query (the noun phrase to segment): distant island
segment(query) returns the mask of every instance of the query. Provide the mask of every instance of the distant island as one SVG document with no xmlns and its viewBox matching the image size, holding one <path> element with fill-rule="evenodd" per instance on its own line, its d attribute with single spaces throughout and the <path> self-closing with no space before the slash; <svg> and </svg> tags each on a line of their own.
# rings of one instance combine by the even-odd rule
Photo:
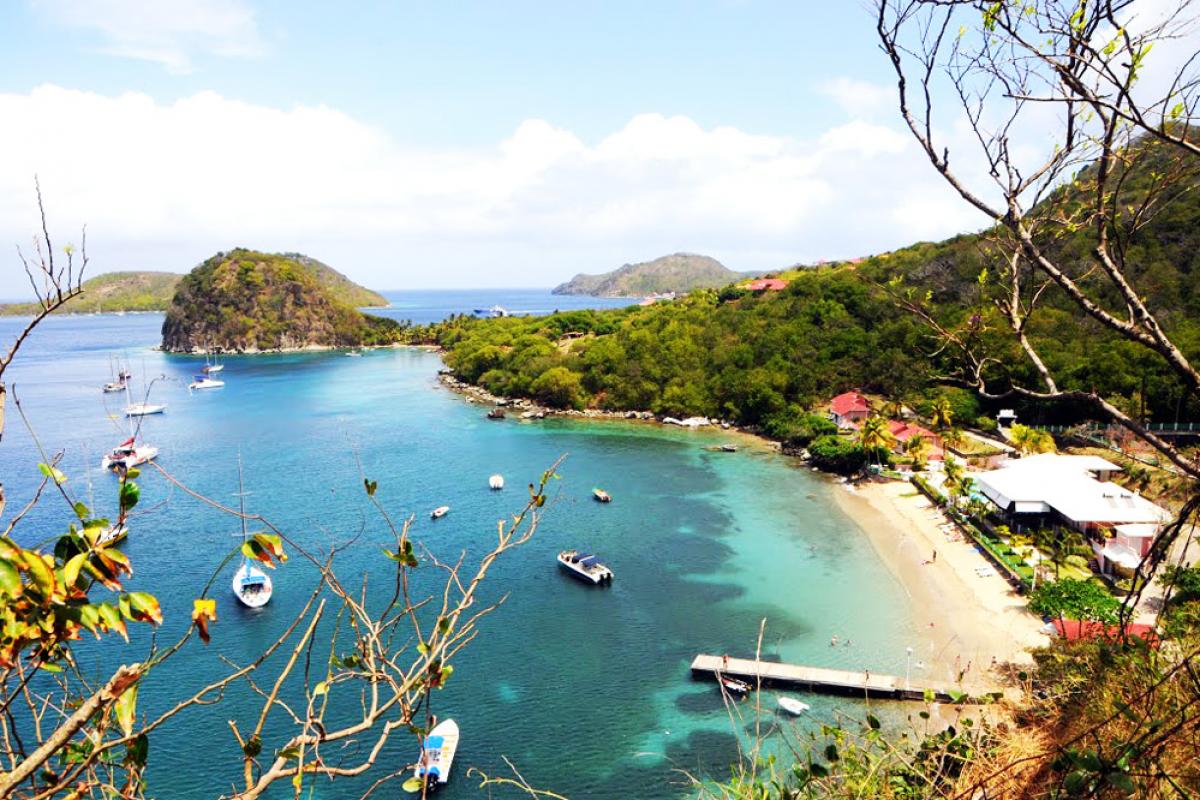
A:
<svg viewBox="0 0 1200 800">
<path fill-rule="evenodd" d="M 82 293 L 65 304 L 57 313 L 130 312 L 166 311 L 183 275 L 176 273 L 153 271 L 121 271 L 102 274 L 86 280 L 82 286 Z M 0 304 L 0 316 L 18 316 L 31 315 L 40 311 L 40 306 L 33 302 Z"/>
<path fill-rule="evenodd" d="M 395 321 L 365 314 L 358 308 L 388 305 L 385 297 L 354 283 L 339 272 L 313 258 L 295 253 L 271 254 L 240 248 L 214 255 L 182 278 L 169 306 L 162 330 L 162 349 L 171 352 L 258 352 L 389 344 L 399 341 L 405 328 Z"/>
<path fill-rule="evenodd" d="M 682 293 L 701 288 L 719 288 L 748 276 L 731 270 L 709 256 L 685 253 L 676 253 L 645 262 L 625 265 L 613 271 L 597 275 L 578 274 L 569 281 L 554 288 L 551 293 L 558 295 L 586 295 L 602 297 L 640 297 L 671 292 Z"/>
</svg>

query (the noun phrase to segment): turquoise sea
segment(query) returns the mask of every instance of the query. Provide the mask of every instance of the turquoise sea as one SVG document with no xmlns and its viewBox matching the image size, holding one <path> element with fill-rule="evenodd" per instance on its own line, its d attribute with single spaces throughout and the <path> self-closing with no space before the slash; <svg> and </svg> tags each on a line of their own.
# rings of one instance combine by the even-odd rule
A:
<svg viewBox="0 0 1200 800">
<path fill-rule="evenodd" d="M 532 784 L 575 798 L 667 798 L 684 796 L 679 770 L 725 776 L 745 724 L 731 722 L 713 685 L 690 680 L 687 664 L 699 652 L 750 655 L 765 618 L 764 651 L 772 657 L 857 669 L 902 671 L 907 647 L 917 635 L 906 595 L 853 523 L 838 511 L 830 494 L 840 489 L 777 454 L 745 447 L 733 454 L 705 451 L 728 435 L 621 422 L 485 420 L 484 410 L 439 387 L 437 354 L 411 349 L 376 351 L 355 359 L 338 352 L 227 358 L 223 389 L 189 394 L 185 386 L 201 360 L 155 353 L 160 315 L 51 318 L 38 330 L 7 375 L 10 397 L 19 399 L 44 449 L 61 452 L 73 493 L 112 510 L 115 480 L 97 467 L 102 451 L 124 437 L 119 401 L 100 392 L 112 353 L 127 354 L 138 382 L 163 374 L 151 397 L 169 405 L 165 415 L 145 419 L 143 436 L 161 449 L 160 464 L 198 491 L 232 504 L 241 450 L 251 511 L 262 513 L 314 551 L 359 537 L 336 561 L 342 576 L 369 576 L 368 592 L 384 593 L 388 563 L 378 551 L 391 537 L 364 500 L 358 462 L 395 515 L 416 514 L 415 535 L 442 558 L 478 558 L 494 535 L 496 520 L 520 507 L 525 485 L 565 455 L 545 521 L 535 540 L 497 563 L 483 594 L 508 600 L 482 624 L 482 635 L 457 660 L 453 680 L 436 697 L 436 712 L 457 719 L 464 735 L 446 798 L 484 797 L 466 773 L 469 766 L 503 775 L 507 756 Z M 157 592 L 167 616 L 159 640 L 170 641 L 187 627 L 192 599 L 235 541 L 236 521 L 204 506 L 147 470 L 141 505 L 124 548 L 136 567 L 128 586 Z M 223 674 L 222 657 L 245 662 L 285 626 L 314 585 L 312 571 L 295 558 L 275 574 L 275 598 L 261 613 L 237 607 L 224 574 L 217 583 L 218 615 L 211 646 L 194 641 L 141 689 L 140 706 L 149 712 Z M 226 720 L 250 724 L 260 707 L 248 686 L 231 688 L 221 704 L 194 710 L 165 727 L 152 742 L 149 780 L 155 797 L 185 800 L 218 797 L 240 773 L 239 751 Z M 0 459 L 10 516 L 31 497 L 41 457 L 11 406 Z M 611 589 L 594 590 L 559 574 L 553 554 L 566 547 L 594 548 L 617 574 Z M 93 676 L 143 656 L 147 636 L 128 646 L 83 646 L 83 667 Z M 436 317 L 444 306 L 510 304 L 512 296 L 485 291 L 450 299 L 434 292 L 405 311 L 410 318 Z M 19 529 L 26 544 L 54 535 L 69 519 L 65 504 L 50 498 Z M 373 778 L 402 766 L 414 755 L 412 738 L 395 736 Z M 856 701 L 812 696 L 813 722 L 856 710 Z M 370 780 L 317 784 L 314 797 L 357 798 Z M 528 292 L 542 310 L 586 305 L 589 300 Z M 602 506 L 589 499 L 592 486 L 607 488 L 615 502 Z M 444 503 L 453 507 L 446 519 L 431 524 L 427 511 Z M 509 489 L 488 492 L 487 476 L 504 473 Z M 10 341 L 21 320 L 1 319 L 0 336 Z M 829 647 L 832 633 L 854 639 L 853 647 Z M 376 796 L 400 796 L 399 785 Z"/>
</svg>

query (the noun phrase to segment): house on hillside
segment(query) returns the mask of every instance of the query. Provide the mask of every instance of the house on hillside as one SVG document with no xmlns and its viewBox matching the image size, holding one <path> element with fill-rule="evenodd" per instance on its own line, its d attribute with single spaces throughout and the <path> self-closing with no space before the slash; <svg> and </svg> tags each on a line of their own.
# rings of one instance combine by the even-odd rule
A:
<svg viewBox="0 0 1200 800">
<path fill-rule="evenodd" d="M 789 282 L 788 280 L 772 278 L 750 280 L 747 284 L 745 288 L 751 291 L 778 291 L 782 290 L 788 286 Z"/>
<path fill-rule="evenodd" d="M 857 424 L 869 416 L 870 408 L 868 401 L 857 389 L 839 395 L 833 398 L 830 403 L 830 413 L 832 421 L 840 428 L 857 427 Z"/>
<path fill-rule="evenodd" d="M 907 444 L 910 440 L 917 437 L 923 438 L 928 444 L 925 456 L 928 461 L 944 461 L 944 448 L 940 437 L 935 433 L 917 424 L 898 420 L 889 420 L 888 428 L 895 442 L 894 449 L 896 453 L 905 453 Z"/>
<path fill-rule="evenodd" d="M 1146 554 L 1163 524 L 1171 519 L 1170 513 L 1134 492 L 1109 481 L 1120 467 L 1097 456 L 1064 455 L 1047 453 L 1011 460 L 1004 467 L 975 475 L 974 479 L 981 493 L 994 504 L 1011 530 L 1020 531 L 1067 526 L 1079 531 L 1087 538 L 1102 571 L 1110 574 L 1114 568 L 1133 569 Z"/>
</svg>

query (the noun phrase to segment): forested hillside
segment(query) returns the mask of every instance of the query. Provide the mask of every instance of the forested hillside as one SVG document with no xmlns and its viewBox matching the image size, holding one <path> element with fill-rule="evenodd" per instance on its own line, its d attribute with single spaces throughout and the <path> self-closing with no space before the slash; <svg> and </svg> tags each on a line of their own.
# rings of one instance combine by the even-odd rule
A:
<svg viewBox="0 0 1200 800">
<path fill-rule="evenodd" d="M 899 294 L 926 295 L 933 315 L 947 324 L 970 324 L 970 335 L 986 343 L 999 368 L 1016 378 L 1031 379 L 1030 370 L 994 306 L 996 254 L 986 234 L 972 234 L 937 243 L 919 243 L 863 262 L 793 271 L 784 291 L 752 293 L 734 287 L 697 291 L 675 302 L 620 310 L 566 312 L 542 318 L 513 318 L 487 321 L 455 320 L 427 332 L 448 349 L 447 361 L 460 377 L 500 394 L 530 396 L 550 405 L 650 410 L 664 414 L 716 416 L 747 424 L 770 425 L 839 391 L 854 387 L 917 401 L 931 384 L 930 375 L 950 370 L 929 329 L 897 302 Z M 1200 409 L 1187 407 L 1180 387 L 1160 366 L 1109 334 L 1050 287 L 1029 331 L 1033 340 L 1054 345 L 1045 349 L 1054 369 L 1072 386 L 1097 392 L 1155 421 L 1198 417 Z M 1194 175 L 1187 175 L 1174 199 L 1124 245 L 1133 276 L 1176 339 L 1193 352 L 1200 350 L 1200 303 L 1196 272 L 1200 249 L 1200 207 Z M 1085 276 L 1092 266 L 1084 235 L 1065 226 L 1049 247 L 1076 275 Z M 1155 158 L 1138 161 L 1126 184 L 1151 183 L 1167 157 L 1143 142 Z M 1068 186 L 1044 205 L 1046 218 L 1070 208 L 1073 189 Z M 1035 412 L 1067 419 L 1077 410 L 1061 406 Z M 1094 285 L 1099 277 L 1081 277 Z"/>
<path fill-rule="evenodd" d="M 67 302 L 59 313 L 127 312 L 165 311 L 183 275 L 175 273 L 148 271 L 127 271 L 100 274 L 83 282 L 81 294 Z M 35 303 L 22 303 L 0 304 L 0 315 L 27 315 L 36 313 L 41 308 Z"/>
</svg>

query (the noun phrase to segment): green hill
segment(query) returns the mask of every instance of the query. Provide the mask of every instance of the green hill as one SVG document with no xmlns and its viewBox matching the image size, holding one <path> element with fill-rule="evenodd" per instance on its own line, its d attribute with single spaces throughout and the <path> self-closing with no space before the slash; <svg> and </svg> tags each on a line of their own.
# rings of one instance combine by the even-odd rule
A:
<svg viewBox="0 0 1200 800">
<path fill-rule="evenodd" d="M 852 386 L 921 404 L 932 390 L 928 377 L 950 367 L 924 326 L 899 306 L 889 291 L 909 289 L 929 297 L 932 313 L 947 325 L 971 324 L 996 364 L 997 379 L 1037 380 L 991 299 L 1004 287 L 978 284 L 980 272 L 997 258 L 986 235 L 972 233 L 936 243 L 921 243 L 856 263 L 794 270 L 786 290 L 755 294 L 733 286 L 696 291 L 674 303 L 605 311 L 572 311 L 544 317 L 452 322 L 429 329 L 426 334 L 448 347 L 447 361 L 459 377 L 505 395 L 530 396 L 552 405 L 592 406 L 616 410 L 641 409 L 677 416 L 706 415 L 783 432 L 802 410 Z M 1118 404 L 1142 403 L 1150 420 L 1195 419 L 1200 411 L 1166 370 L 1080 312 L 1056 287 L 1048 288 L 1028 332 L 1066 388 L 1093 389 Z M 1156 208 L 1154 217 L 1124 244 L 1132 278 L 1166 327 L 1191 356 L 1200 353 L 1200 195 L 1181 185 L 1171 202 Z M 1046 245 L 1049 254 L 1117 310 L 1120 301 L 1092 269 L 1087 230 L 1065 231 Z M 1139 185 L 1147 185 L 1163 170 L 1156 166 L 1157 145 L 1142 143 L 1152 151 L 1124 179 L 1134 206 Z M 1035 409 L 1044 421 L 1074 421 L 1069 405 Z M 1075 189 L 1066 188 L 1054 195 L 1039 213 L 1070 207 Z M 973 395 L 961 394 L 963 424 L 985 411 Z"/>
<path fill-rule="evenodd" d="M 722 286 L 746 276 L 727 268 L 716 260 L 707 256 L 683 253 L 676 253 L 645 262 L 625 265 L 613 271 L 597 275 L 578 274 L 569 281 L 554 288 L 551 293 L 563 295 L 586 295 L 606 297 L 641 297 L 656 293 L 676 292 L 681 293 L 700 288 L 713 288 Z"/>
<path fill-rule="evenodd" d="M 82 287 L 84 293 L 65 304 L 58 313 L 71 313 L 153 311 L 166 311 L 183 275 L 175 273 L 148 271 L 126 271 L 101 274 L 85 281 Z M 35 303 L 0 304 L 0 315 L 30 315 L 38 312 L 39 306 Z"/>
<path fill-rule="evenodd" d="M 229 352 L 251 352 L 326 347 L 388 344 L 400 340 L 404 329 L 395 321 L 363 314 L 357 305 L 387 303 L 382 297 L 359 286 L 320 262 L 298 254 L 268 254 L 239 248 L 210 258 L 182 278 L 168 310 L 162 329 L 164 351 L 181 352 L 217 349 Z"/>
</svg>

